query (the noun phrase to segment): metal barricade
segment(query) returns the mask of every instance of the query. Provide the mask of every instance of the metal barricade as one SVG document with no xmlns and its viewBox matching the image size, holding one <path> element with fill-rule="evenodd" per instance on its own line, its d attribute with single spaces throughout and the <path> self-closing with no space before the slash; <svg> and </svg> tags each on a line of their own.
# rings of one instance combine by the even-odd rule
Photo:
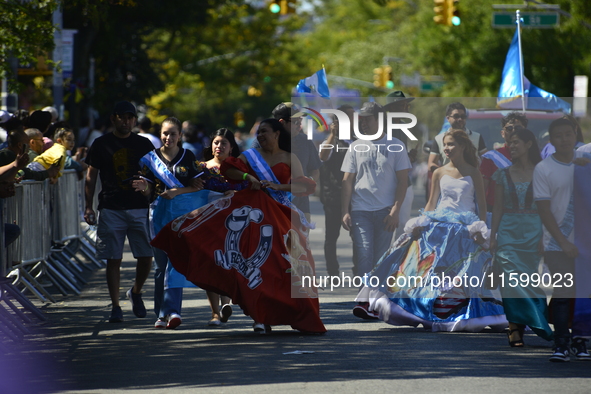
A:
<svg viewBox="0 0 591 394">
<path fill-rule="evenodd" d="M 14 341 L 20 341 L 29 331 L 24 324 L 32 322 L 24 311 L 28 311 L 40 320 L 46 320 L 42 312 L 37 309 L 18 289 L 6 275 L 9 270 L 16 268 L 14 271 L 20 272 L 24 258 L 29 264 L 43 259 L 42 243 L 44 239 L 49 243 L 49 232 L 45 231 L 45 239 L 43 235 L 44 229 L 43 223 L 48 223 L 48 215 L 44 218 L 46 204 L 44 198 L 47 183 L 41 182 L 27 182 L 27 184 L 19 184 L 15 189 L 15 196 L 0 200 L 2 216 L 0 222 L 2 226 L 0 245 L 2 257 L 2 267 L 0 274 L 0 331 L 8 338 Z M 50 295 L 42 288 L 41 293 L 38 289 L 39 285 L 36 280 L 23 269 L 23 276 L 17 274 L 17 281 L 23 284 L 34 294 L 44 300 L 43 291 L 49 299 L 53 301 Z M 8 248 L 4 248 L 4 224 L 17 222 L 21 230 L 21 234 Z M 22 234 L 23 230 L 32 231 L 31 235 L 36 238 L 30 238 L 28 244 Z M 23 200 L 37 201 L 36 205 L 18 203 Z M 20 262 L 14 267 L 12 265 L 14 260 Z M 27 209 L 36 211 L 33 216 Z M 37 222 L 31 219 L 36 216 Z M 18 308 L 15 302 L 22 306 Z M 24 220 L 27 216 L 30 220 Z M 31 247 L 23 247 L 25 244 Z"/>
</svg>

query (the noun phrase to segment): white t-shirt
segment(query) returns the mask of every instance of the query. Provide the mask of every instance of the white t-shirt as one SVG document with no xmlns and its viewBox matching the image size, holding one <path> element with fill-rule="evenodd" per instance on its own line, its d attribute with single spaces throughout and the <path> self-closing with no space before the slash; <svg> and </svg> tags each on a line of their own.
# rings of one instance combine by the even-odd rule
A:
<svg viewBox="0 0 591 394">
<path fill-rule="evenodd" d="M 396 171 L 408 169 L 412 167 L 406 150 L 403 143 L 394 137 L 389 142 L 385 136 L 377 141 L 371 141 L 357 140 L 352 143 L 346 154 L 341 168 L 343 172 L 356 174 L 351 203 L 352 211 L 375 211 L 390 207 L 394 204 L 397 182 Z"/>
<path fill-rule="evenodd" d="M 575 163 L 563 163 L 557 160 L 551 155 L 537 164 L 534 170 L 533 183 L 533 188 L 534 198 L 536 201 L 545 200 L 550 200 L 550 209 L 559 227 L 570 224 L 565 222 L 565 218 L 569 204 L 573 193 L 574 175 Z M 552 237 L 544 226 L 544 248 L 546 251 L 551 250 L 560 250 L 553 248 L 548 248 Z M 567 237 L 569 241 L 574 243 L 574 228 Z"/>
</svg>

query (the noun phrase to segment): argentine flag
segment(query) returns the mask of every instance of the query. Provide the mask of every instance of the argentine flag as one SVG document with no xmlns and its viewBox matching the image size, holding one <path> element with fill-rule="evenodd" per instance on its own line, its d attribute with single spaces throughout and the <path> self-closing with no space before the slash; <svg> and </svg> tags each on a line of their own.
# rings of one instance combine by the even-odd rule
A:
<svg viewBox="0 0 591 394">
<path fill-rule="evenodd" d="M 304 79 L 300 80 L 296 87 L 297 93 L 311 93 L 316 94 L 324 98 L 330 98 L 330 96 L 326 73 L 324 67 L 311 76 Z"/>
</svg>

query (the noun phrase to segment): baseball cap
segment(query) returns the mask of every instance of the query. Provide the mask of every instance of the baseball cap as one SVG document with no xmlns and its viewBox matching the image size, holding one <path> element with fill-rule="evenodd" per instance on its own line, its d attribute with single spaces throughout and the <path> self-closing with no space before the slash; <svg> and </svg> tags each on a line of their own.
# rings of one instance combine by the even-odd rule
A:
<svg viewBox="0 0 591 394">
<path fill-rule="evenodd" d="M 301 111 L 299 106 L 291 102 L 285 102 L 279 104 L 273 109 L 272 114 L 275 119 L 284 119 L 297 118 L 306 116 L 306 113 Z"/>
<path fill-rule="evenodd" d="M 113 113 L 116 114 L 121 115 L 126 113 L 130 113 L 136 117 L 137 119 L 137 114 L 136 107 L 131 103 L 127 101 L 123 101 L 119 102 L 115 105 Z"/>
<path fill-rule="evenodd" d="M 359 113 L 359 116 L 372 116 L 376 117 L 383 111 L 383 107 L 379 104 L 375 102 L 365 102 L 362 106 Z"/>
</svg>

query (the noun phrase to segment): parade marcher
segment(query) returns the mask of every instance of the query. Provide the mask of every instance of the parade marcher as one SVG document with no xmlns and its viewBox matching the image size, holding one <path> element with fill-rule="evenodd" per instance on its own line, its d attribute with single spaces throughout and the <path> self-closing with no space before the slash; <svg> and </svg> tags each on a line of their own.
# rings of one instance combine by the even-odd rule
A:
<svg viewBox="0 0 591 394">
<path fill-rule="evenodd" d="M 386 96 L 387 103 L 384 106 L 384 110 L 388 112 L 410 113 L 410 102 L 415 99 L 411 97 L 406 97 L 402 91 L 394 91 Z M 414 195 L 413 186 L 409 174 L 407 190 L 403 203 L 400 210 L 399 224 L 396 230 L 395 235 L 396 238 L 404 233 L 404 224 L 410 219 Z M 416 163 L 418 153 L 416 147 L 409 150 L 409 140 L 407 135 L 399 129 L 394 129 L 392 135 L 396 138 L 403 142 L 407 151 L 411 165 Z M 393 118 L 392 123 L 402 124 L 409 121 L 407 119 Z"/>
<path fill-rule="evenodd" d="M 394 232 L 398 226 L 400 211 L 407 191 L 408 171 L 411 167 L 408 155 L 401 141 L 395 138 L 389 141 L 383 132 L 375 141 L 367 140 L 357 140 L 351 144 L 351 148 L 345 156 L 341 170 L 344 174 L 342 185 L 342 224 L 345 229 L 352 232 L 354 253 L 357 259 L 357 270 L 356 275 L 361 276 L 371 271 L 376 261 L 383 255 L 390 245 Z M 378 121 L 384 109 L 376 102 L 368 102 L 363 104 L 359 114 L 359 122 L 362 133 L 374 136 L 378 131 Z M 355 316 L 366 319 L 377 318 L 367 310 L 367 303 L 360 303 L 352 309 Z M 398 145 L 396 150 L 392 151 L 387 148 L 392 145 Z"/>
<path fill-rule="evenodd" d="M 481 282 L 474 282 L 472 278 L 480 279 L 490 265 L 491 256 L 484 247 L 488 230 L 484 222 L 486 215 L 484 190 L 481 176 L 477 168 L 478 160 L 474 146 L 464 131 L 452 129 L 444 134 L 443 154 L 451 161 L 435 171 L 429 200 L 421 216 L 410 220 L 405 227 L 406 233 L 398 239 L 373 270 L 357 298 L 361 302 L 369 299 L 369 310 L 377 313 L 382 320 L 389 324 L 418 326 L 435 331 L 463 331 L 478 332 L 487 326 L 497 330 L 503 330 L 507 325 L 500 300 Z"/>
<path fill-rule="evenodd" d="M 575 259 L 578 254 L 578 250 L 574 243 L 574 225 L 573 190 L 575 147 L 577 140 L 575 125 L 568 119 L 561 118 L 552 122 L 549 127 L 550 141 L 555 149 L 555 153 L 538 163 L 534 170 L 533 187 L 534 198 L 538 207 L 538 211 L 544 226 L 544 261 L 553 275 L 558 275 L 565 280 L 570 276 L 574 281 L 574 286 L 567 286 L 568 282 L 561 281 L 553 289 L 551 305 L 554 328 L 554 352 L 549 360 L 555 362 L 562 362 L 569 361 L 571 354 L 578 359 L 591 359 L 586 347 L 586 339 L 578 332 L 579 326 L 576 321 L 572 321 L 573 332 L 569 332 L 571 299 L 576 295 Z"/>
<path fill-rule="evenodd" d="M 540 242 L 542 235 L 542 225 L 533 196 L 533 174 L 535 165 L 541 161 L 539 150 L 534 134 L 523 127 L 515 131 L 506 139 L 513 165 L 497 170 L 490 179 L 495 183 L 495 203 L 492 216 L 490 249 L 494 252 L 495 275 L 503 275 L 494 277 L 497 285 L 505 278 L 518 277 L 522 278 L 526 275 L 533 280 L 538 272 L 540 260 Z M 529 326 L 536 334 L 549 341 L 554 336 L 548 322 L 548 311 L 545 293 L 541 288 L 529 285 L 521 286 L 500 286 L 505 314 L 509 323 L 508 339 L 510 347 L 524 347 L 523 338 L 525 327 Z"/>
<path fill-rule="evenodd" d="M 272 111 L 273 117 L 279 121 L 290 134 L 291 138 L 291 149 L 293 154 L 297 157 L 301 164 L 304 175 L 309 177 L 315 181 L 319 180 L 319 170 L 321 162 L 317 153 L 317 149 L 312 141 L 308 140 L 306 135 L 302 131 L 302 121 L 306 114 L 300 110 L 298 106 L 290 102 L 286 102 L 278 104 Z M 310 221 L 310 205 L 308 196 L 295 196 L 293 200 L 294 205 L 304 212 L 307 221 Z"/>
<path fill-rule="evenodd" d="M 148 218 L 149 198 L 148 189 L 141 192 L 134 191 L 133 182 L 137 182 L 136 176 L 140 173 L 140 158 L 155 148 L 149 140 L 131 132 L 137 120 L 137 114 L 135 106 L 131 102 L 123 101 L 115 105 L 111 118 L 114 130 L 96 139 L 90 148 L 86 160 L 88 167 L 85 188 L 85 197 L 86 205 L 84 217 L 89 226 L 97 223 L 93 202 L 97 178 L 100 176 L 101 188 L 99 195 L 97 239 L 96 249 L 98 259 L 107 259 L 106 276 L 112 307 L 109 323 L 123 322 L 123 313 L 119 304 L 120 272 L 124 244 L 126 235 L 133 254 L 137 261 L 134 285 L 125 293 L 131 301 L 134 315 L 140 318 L 146 317 L 146 311 L 141 295 L 142 288 L 150 273 L 153 254 L 148 233 Z"/>
<path fill-rule="evenodd" d="M 487 149 L 484 140 L 480 134 L 466 128 L 467 111 L 464 105 L 459 102 L 455 102 L 448 105 L 446 111 L 446 117 L 450 125 L 450 129 L 460 129 L 465 131 L 469 137 L 476 149 L 478 154 L 481 155 L 485 153 Z M 449 159 L 443 154 L 443 133 L 439 133 L 435 138 L 435 143 L 431 149 L 428 162 L 428 167 L 430 171 L 434 172 L 434 170 L 448 163 Z"/>
<path fill-rule="evenodd" d="M 221 172 L 226 178 L 238 181 L 248 180 L 252 189 L 229 194 L 171 222 L 153 240 L 153 245 L 166 251 L 174 267 L 199 287 L 227 296 L 255 321 L 254 332 L 269 333 L 272 325 L 290 325 L 296 330 L 323 334 L 326 330 L 319 316 L 319 304 L 315 288 L 302 285 L 303 276 L 314 275 L 314 263 L 304 231 L 309 225 L 301 211 L 297 211 L 289 197 L 289 193 L 310 194 L 315 190 L 315 183 L 304 176 L 298 159 L 290 151 L 290 138 L 280 122 L 274 119 L 268 119 L 261 122 L 257 135 L 260 148 L 247 150 L 237 159 L 230 157 L 224 161 Z"/>
<path fill-rule="evenodd" d="M 325 216 L 325 232 L 324 253 L 328 275 L 339 276 L 339 265 L 337 257 L 337 241 L 340 233 L 341 225 L 341 206 L 342 184 L 343 174 L 341 170 L 342 163 L 348 147 L 352 141 L 343 141 L 338 138 L 339 128 L 338 118 L 333 116 L 331 125 L 329 127 L 330 133 L 327 139 L 321 145 L 319 156 L 322 162 L 320 169 L 320 199 L 323 205 Z M 354 111 L 353 107 L 347 105 L 337 108 L 341 111 L 345 112 L 349 118 L 350 125 L 353 125 L 353 117 Z"/>
<path fill-rule="evenodd" d="M 507 167 L 511 165 L 511 159 L 509 147 L 509 142 L 513 133 L 518 130 L 527 128 L 528 120 L 524 114 L 516 112 L 511 112 L 502 118 L 501 123 L 502 127 L 501 134 L 505 142 L 504 146 L 494 150 L 488 151 L 482 155 L 482 161 L 479 168 L 483 177 L 486 194 L 487 208 L 487 212 L 492 212 L 495 200 L 495 183 L 492 177 L 497 170 Z"/>
</svg>

